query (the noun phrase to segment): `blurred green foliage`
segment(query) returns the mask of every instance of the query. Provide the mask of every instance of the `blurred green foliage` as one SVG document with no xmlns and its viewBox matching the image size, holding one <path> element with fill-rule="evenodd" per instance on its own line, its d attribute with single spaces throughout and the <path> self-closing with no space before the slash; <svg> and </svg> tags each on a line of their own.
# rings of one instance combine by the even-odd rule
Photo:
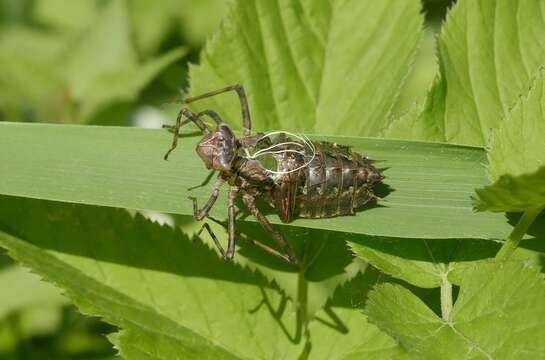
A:
<svg viewBox="0 0 545 360">
<path fill-rule="evenodd" d="M 217 27 L 226 9 L 226 0 L 76 0 L 0 0 L 0 121 L 87 123 L 115 125 L 131 125 L 137 112 L 176 96 L 187 86 L 187 63 L 198 61 L 198 55 L 206 39 Z M 0 254 L 0 355 L 0 359 L 110 359 L 115 353 L 103 335 L 115 330 L 98 320 L 81 316 L 57 290 Z M 448 8 L 455 0 L 423 0 L 427 26 L 413 70 L 407 79 L 394 112 L 401 115 L 415 102 L 422 102 L 437 70 L 434 48 L 434 37 Z"/>
<path fill-rule="evenodd" d="M 171 96 L 186 84 L 186 64 L 188 59 L 194 60 L 207 35 L 216 27 L 223 11 L 224 4 L 222 0 L 192 1 L 178 1 L 166 0 L 154 2 L 136 0 L 118 1 L 86 0 L 71 2 L 59 0 L 41 0 L 33 1 L 1 0 L 0 5 L 0 64 L 3 70 L 0 76 L 0 120 L 42 122 L 64 122 L 114 124 L 127 124 L 137 105 L 153 103 Z"/>
</svg>

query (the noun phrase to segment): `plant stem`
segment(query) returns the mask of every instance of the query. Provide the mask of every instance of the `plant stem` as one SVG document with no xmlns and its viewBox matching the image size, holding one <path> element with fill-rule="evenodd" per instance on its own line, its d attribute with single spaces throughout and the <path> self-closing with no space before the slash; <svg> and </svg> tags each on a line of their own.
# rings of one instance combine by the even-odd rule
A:
<svg viewBox="0 0 545 360">
<path fill-rule="evenodd" d="M 539 207 L 531 209 L 526 210 L 523 214 L 519 221 L 495 257 L 496 261 L 503 261 L 508 259 L 512 254 L 515 250 L 530 226 L 545 207 L 545 205 Z"/>
<path fill-rule="evenodd" d="M 447 277 L 448 273 L 444 273 L 441 284 L 441 296 L 440 294 L 441 302 L 441 310 L 442 318 L 445 322 L 449 322 L 449 317 L 453 306 L 452 295 L 452 284 L 449 282 Z"/>
</svg>

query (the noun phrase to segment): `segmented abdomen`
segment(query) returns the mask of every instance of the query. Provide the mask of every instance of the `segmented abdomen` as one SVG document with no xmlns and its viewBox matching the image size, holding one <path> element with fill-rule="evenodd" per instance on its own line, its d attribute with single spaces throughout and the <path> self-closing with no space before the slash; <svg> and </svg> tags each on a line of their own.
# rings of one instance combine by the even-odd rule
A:
<svg viewBox="0 0 545 360">
<path fill-rule="evenodd" d="M 296 172 L 284 176 L 277 182 L 279 185 L 273 194 L 275 205 L 283 221 L 289 221 L 290 215 L 309 218 L 322 218 L 353 214 L 355 209 L 365 204 L 375 197 L 373 191 L 373 185 L 384 178 L 380 171 L 372 166 L 373 161 L 357 153 L 351 151 L 349 147 L 326 142 L 315 142 L 316 152 L 314 159 L 308 166 Z"/>
</svg>

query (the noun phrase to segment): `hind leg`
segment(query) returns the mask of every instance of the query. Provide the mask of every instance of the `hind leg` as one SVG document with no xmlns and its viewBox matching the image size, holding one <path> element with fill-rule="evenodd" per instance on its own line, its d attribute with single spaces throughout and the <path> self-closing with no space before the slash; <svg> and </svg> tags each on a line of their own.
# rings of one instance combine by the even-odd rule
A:
<svg viewBox="0 0 545 360">
<path fill-rule="evenodd" d="M 274 241 L 280 246 L 287 256 L 289 262 L 296 264 L 299 262 L 296 256 L 290 246 L 283 238 L 272 226 L 268 220 L 261 212 L 258 208 L 255 202 L 255 198 L 248 194 L 243 195 L 243 201 L 246 206 L 258 221 L 265 231 L 269 233 Z"/>
</svg>

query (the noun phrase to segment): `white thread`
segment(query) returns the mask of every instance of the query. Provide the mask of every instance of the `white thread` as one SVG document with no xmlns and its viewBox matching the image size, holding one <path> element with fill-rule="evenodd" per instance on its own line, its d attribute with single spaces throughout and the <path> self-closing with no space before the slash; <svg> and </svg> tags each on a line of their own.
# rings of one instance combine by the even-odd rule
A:
<svg viewBox="0 0 545 360">
<path fill-rule="evenodd" d="M 316 155 L 316 148 L 310 139 L 304 134 L 296 134 L 284 131 L 271 131 L 273 132 L 266 133 L 260 140 L 264 138 L 279 134 L 286 134 L 296 138 L 303 142 L 306 145 L 292 141 L 288 141 L 274 144 L 264 149 L 261 149 L 252 155 L 245 149 L 247 157 L 251 159 L 256 159 L 261 156 L 285 153 L 296 153 L 306 157 L 306 152 L 299 150 L 287 149 L 274 151 L 272 150 L 280 146 L 293 145 L 303 148 L 307 147 L 313 153 L 309 160 L 302 165 L 294 169 L 287 171 L 277 171 L 265 169 L 268 173 L 279 175 L 284 175 L 295 172 L 309 165 L 314 159 Z"/>
</svg>

